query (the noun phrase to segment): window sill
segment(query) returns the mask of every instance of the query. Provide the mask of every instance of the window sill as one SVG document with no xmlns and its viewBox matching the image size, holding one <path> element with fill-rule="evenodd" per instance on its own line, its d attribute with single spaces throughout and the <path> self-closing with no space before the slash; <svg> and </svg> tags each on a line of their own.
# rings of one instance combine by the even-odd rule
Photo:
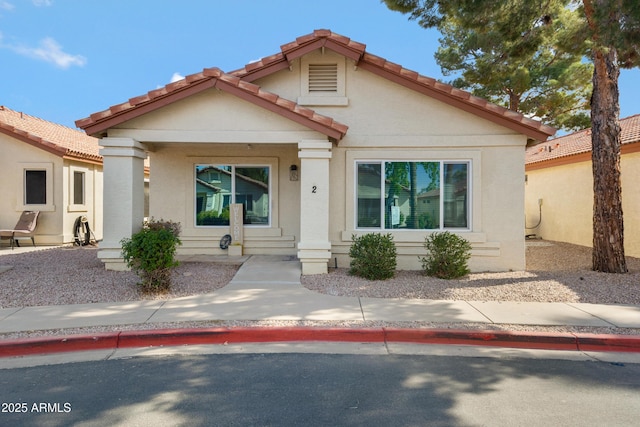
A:
<svg viewBox="0 0 640 427">
<path fill-rule="evenodd" d="M 87 205 L 69 205 L 67 208 L 67 212 L 87 212 L 88 210 L 86 206 Z"/>
<path fill-rule="evenodd" d="M 486 234 L 481 232 L 474 232 L 469 230 L 455 229 L 433 230 L 392 230 L 370 229 L 359 229 L 357 230 L 343 230 L 342 233 L 341 238 L 343 242 L 351 242 L 352 240 L 351 236 L 355 235 L 359 237 L 366 234 L 373 233 L 380 233 L 384 234 L 389 233 L 393 236 L 395 243 L 423 243 L 426 236 L 435 232 L 441 232 L 448 231 L 463 237 L 471 243 L 485 243 L 487 240 Z"/>
<path fill-rule="evenodd" d="M 348 98 L 343 96 L 302 96 L 297 99 L 297 104 L 304 106 L 349 106 Z"/>
<path fill-rule="evenodd" d="M 15 209 L 17 212 L 28 211 L 52 212 L 56 211 L 56 209 L 55 205 L 51 204 L 52 205 L 46 204 L 48 205 L 27 205 L 21 204 L 23 205 L 17 205 Z"/>
</svg>

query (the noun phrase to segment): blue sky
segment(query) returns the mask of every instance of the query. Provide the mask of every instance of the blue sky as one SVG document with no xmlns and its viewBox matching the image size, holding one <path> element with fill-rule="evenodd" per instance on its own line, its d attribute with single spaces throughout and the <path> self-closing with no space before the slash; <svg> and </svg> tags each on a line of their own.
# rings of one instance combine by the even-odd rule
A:
<svg viewBox="0 0 640 427">
<path fill-rule="evenodd" d="M 367 45 L 367 51 L 428 76 L 445 80 L 433 57 L 438 44 L 438 32 L 424 30 L 401 14 L 389 10 L 377 0 L 325 0 L 316 2 L 297 0 L 107 0 L 0 0 L 0 73 L 3 82 L 0 86 L 0 105 L 74 128 L 74 121 L 169 83 L 174 78 L 198 72 L 204 68 L 218 67 L 225 71 L 235 70 L 249 62 L 280 51 L 280 46 L 317 29 L 326 28 Z M 621 98 L 621 118 L 640 113 L 640 70 L 622 70 L 620 82 Z"/>
</svg>

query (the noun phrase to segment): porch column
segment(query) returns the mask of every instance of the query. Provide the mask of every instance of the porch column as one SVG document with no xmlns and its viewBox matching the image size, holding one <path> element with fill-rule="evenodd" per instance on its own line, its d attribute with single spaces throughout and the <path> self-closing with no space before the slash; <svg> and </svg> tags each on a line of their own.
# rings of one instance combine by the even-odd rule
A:
<svg viewBox="0 0 640 427">
<path fill-rule="evenodd" d="M 331 156 L 332 143 L 325 140 L 304 140 L 298 143 L 299 152 L 297 156 L 301 159 L 300 176 L 301 187 L 300 228 L 300 237 L 297 256 L 302 261 L 302 275 L 323 274 L 328 273 L 328 265 L 331 255 L 331 244 L 329 240 L 329 163 Z"/>
<path fill-rule="evenodd" d="M 106 270 L 122 270 L 126 269 L 121 253 L 121 245 L 120 241 L 124 238 L 128 238 L 141 229 L 144 218 L 144 160 L 146 156 L 144 145 L 130 138 L 107 138 L 100 139 L 100 153 L 103 157 L 103 239 L 97 256 L 104 262 Z"/>
</svg>

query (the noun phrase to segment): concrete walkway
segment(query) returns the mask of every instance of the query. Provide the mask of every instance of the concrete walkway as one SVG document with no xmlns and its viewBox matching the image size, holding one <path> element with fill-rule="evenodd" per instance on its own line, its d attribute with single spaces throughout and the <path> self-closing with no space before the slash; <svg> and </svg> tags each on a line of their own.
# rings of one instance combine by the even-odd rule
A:
<svg viewBox="0 0 640 427">
<path fill-rule="evenodd" d="M 450 301 L 340 297 L 319 294 L 304 288 L 300 283 L 301 266 L 297 260 L 286 256 L 251 256 L 241 267 L 229 285 L 212 293 L 160 301 L 144 301 L 13 308 L 0 309 L 0 333 L 98 326 L 197 321 L 267 320 L 310 321 L 346 321 L 350 322 L 381 321 L 451 323 L 508 324 L 529 325 L 640 328 L 640 306 L 567 303 L 484 302 L 472 301 Z"/>
</svg>

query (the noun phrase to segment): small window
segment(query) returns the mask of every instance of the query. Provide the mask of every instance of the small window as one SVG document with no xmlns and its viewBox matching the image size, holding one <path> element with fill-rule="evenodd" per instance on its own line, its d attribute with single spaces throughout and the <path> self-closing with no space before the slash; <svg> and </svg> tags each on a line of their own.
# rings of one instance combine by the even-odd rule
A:
<svg viewBox="0 0 640 427">
<path fill-rule="evenodd" d="M 25 199 L 24 201 L 25 205 L 45 205 L 47 202 L 47 175 L 46 170 L 25 170 Z"/>
<path fill-rule="evenodd" d="M 84 189 L 85 185 L 84 186 L 85 180 L 85 173 L 83 172 L 74 171 L 73 176 L 73 204 L 78 205 L 83 205 L 85 202 L 85 193 Z"/>
</svg>

